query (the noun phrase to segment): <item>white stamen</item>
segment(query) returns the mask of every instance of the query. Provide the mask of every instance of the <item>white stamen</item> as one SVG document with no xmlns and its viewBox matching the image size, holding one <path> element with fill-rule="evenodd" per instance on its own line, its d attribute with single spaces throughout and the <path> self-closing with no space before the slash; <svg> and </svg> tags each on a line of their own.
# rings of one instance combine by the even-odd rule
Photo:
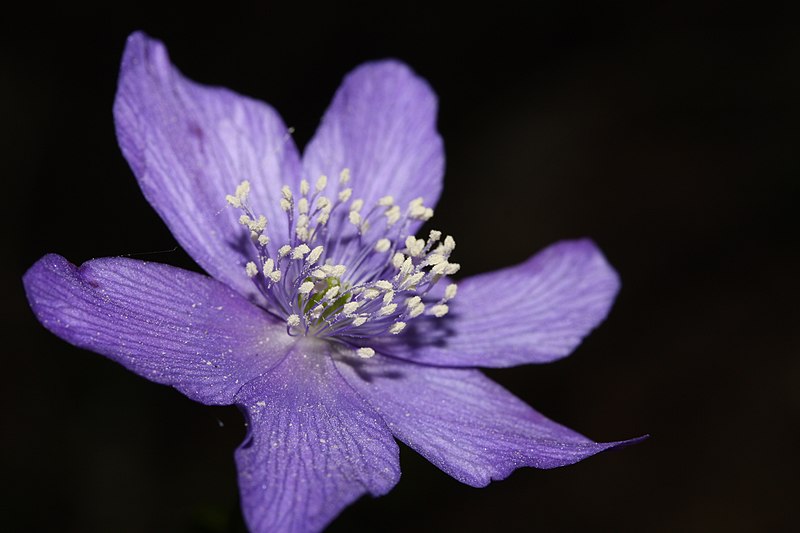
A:
<svg viewBox="0 0 800 533">
<path fill-rule="evenodd" d="M 281 189 L 281 192 L 284 199 L 290 202 L 292 201 L 293 197 L 291 190 L 287 185 L 283 185 Z"/>
<path fill-rule="evenodd" d="M 280 281 L 282 275 L 280 270 L 275 270 L 269 274 L 269 277 L 272 282 L 276 283 Z"/>
<path fill-rule="evenodd" d="M 397 304 L 392 303 L 381 307 L 378 312 L 378 316 L 386 316 L 391 314 L 394 313 L 397 307 Z"/>
<path fill-rule="evenodd" d="M 390 227 L 397 222 L 401 217 L 401 212 L 400 207 L 396 205 L 386 211 L 385 215 L 387 219 L 387 223 Z"/>
<path fill-rule="evenodd" d="M 361 347 L 363 348 L 359 348 L 356 352 L 359 357 L 364 358 L 370 358 L 374 356 L 375 352 L 372 348 L 366 347 Z"/>
<path fill-rule="evenodd" d="M 245 268 L 247 276 L 251 278 L 255 277 L 258 273 L 258 268 L 256 264 L 252 261 L 247 263 Z"/>
<path fill-rule="evenodd" d="M 352 194 L 352 189 L 348 188 L 345 189 L 341 191 L 340 191 L 338 195 L 338 199 L 342 202 L 347 202 L 350 198 Z"/>
<path fill-rule="evenodd" d="M 405 242 L 407 250 L 412 257 L 417 257 L 421 255 L 425 245 L 425 241 L 421 239 L 417 239 L 413 236 L 408 236 Z"/>
<path fill-rule="evenodd" d="M 435 265 L 445 261 L 445 257 L 439 254 L 434 253 L 427 255 L 427 261 L 426 259 L 427 264 L 431 265 Z"/>
<path fill-rule="evenodd" d="M 267 246 L 270 242 L 270 240 L 268 236 L 262 234 L 258 236 L 258 241 L 259 245 L 263 246 Z"/>
<path fill-rule="evenodd" d="M 247 225 L 251 231 L 258 233 L 262 232 L 266 227 L 267 223 L 267 219 L 264 215 L 260 215 L 257 220 L 250 221 Z"/>
<path fill-rule="evenodd" d="M 274 268 L 274 263 L 273 259 L 269 258 L 265 261 L 262 271 L 265 277 L 269 277 L 272 272 Z"/>
<path fill-rule="evenodd" d="M 244 214 L 239 217 L 239 223 L 242 225 L 247 226 L 251 223 L 251 219 L 248 215 Z"/>
<path fill-rule="evenodd" d="M 449 264 L 445 261 L 442 262 L 435 265 L 434 265 L 431 271 L 433 274 L 438 276 L 443 275 Z"/>
<path fill-rule="evenodd" d="M 301 197 L 298 202 L 297 204 L 299 213 L 303 214 L 307 214 L 309 210 L 309 206 L 308 199 L 305 197 Z"/>
<path fill-rule="evenodd" d="M 441 237 L 441 232 L 436 230 L 431 230 L 429 235 L 429 239 L 434 242 L 439 240 Z"/>
<path fill-rule="evenodd" d="M 365 202 L 361 199 L 357 199 L 352 202 L 352 203 L 350 207 L 350 211 L 353 212 L 357 212 L 361 210 Z"/>
<path fill-rule="evenodd" d="M 364 290 L 363 295 L 365 299 L 370 300 L 375 298 L 379 296 L 380 295 L 380 291 L 374 288 L 368 288 Z"/>
<path fill-rule="evenodd" d="M 292 259 L 298 260 L 303 258 L 306 254 L 310 252 L 310 248 L 305 244 L 301 244 L 295 248 L 292 253 Z"/>
<path fill-rule="evenodd" d="M 400 269 L 403 264 L 404 260 L 405 262 L 405 257 L 402 253 L 399 252 L 395 253 L 392 259 L 392 264 L 394 267 Z"/>
<path fill-rule="evenodd" d="M 393 290 L 389 290 L 384 294 L 383 301 L 384 304 L 389 304 L 394 298 L 394 292 Z"/>
<path fill-rule="evenodd" d="M 312 265 L 319 259 L 321 255 L 325 248 L 321 245 L 314 248 L 309 254 L 306 259 L 307 265 Z"/>
<path fill-rule="evenodd" d="M 331 206 L 331 202 L 328 198 L 324 196 L 320 196 L 317 200 L 316 204 L 316 208 L 320 210 L 329 210 Z"/>
<path fill-rule="evenodd" d="M 407 299 L 406 304 L 406 306 L 410 309 L 414 308 L 415 307 L 421 302 L 421 298 L 418 296 L 414 296 L 412 297 Z"/>
<path fill-rule="evenodd" d="M 360 214 L 356 211 L 350 211 L 349 216 L 349 222 L 355 226 L 359 226 L 361 222 L 361 218 Z"/>
<path fill-rule="evenodd" d="M 418 316 L 423 313 L 425 309 L 425 305 L 422 303 L 420 303 L 416 305 L 409 311 L 409 316 L 410 318 L 414 318 Z"/>
<path fill-rule="evenodd" d="M 438 304 L 431 307 L 431 312 L 435 317 L 440 318 L 446 315 L 449 311 L 449 307 L 445 304 Z"/>
<path fill-rule="evenodd" d="M 364 315 L 356 317 L 353 321 L 353 325 L 357 327 L 358 327 L 364 324 L 368 319 L 368 317 Z"/>
<path fill-rule="evenodd" d="M 392 283 L 388 281 L 384 280 L 380 280 L 376 282 L 375 281 L 375 286 L 383 290 L 391 290 L 393 287 Z"/>
<path fill-rule="evenodd" d="M 289 212 L 291 209 L 291 203 L 287 200 L 285 198 L 281 198 L 280 201 L 280 205 L 281 209 L 285 212 Z"/>
<path fill-rule="evenodd" d="M 302 283 L 298 289 L 298 293 L 305 295 L 310 293 L 314 288 L 314 283 L 310 281 L 309 281 Z"/>
<path fill-rule="evenodd" d="M 460 264 L 456 263 L 448 263 L 444 273 L 447 275 L 452 275 L 456 273 L 460 270 Z"/>
<path fill-rule="evenodd" d="M 291 250 L 291 246 L 287 245 L 282 245 L 278 250 L 279 259 L 280 258 L 282 258 L 286 256 Z"/>
<path fill-rule="evenodd" d="M 413 269 L 413 262 L 411 257 L 407 257 L 400 267 L 400 276 L 408 276 Z"/>
<path fill-rule="evenodd" d="M 398 321 L 391 326 L 389 330 L 390 333 L 396 335 L 403 331 L 403 330 L 406 326 L 406 322 Z"/>
<path fill-rule="evenodd" d="M 391 241 L 389 239 L 383 238 L 377 241 L 374 248 L 376 252 L 382 253 L 388 251 L 391 245 Z"/>
<path fill-rule="evenodd" d="M 447 286 L 445 290 L 445 301 L 451 300 L 456 297 L 457 291 L 457 284 L 453 283 Z"/>
<path fill-rule="evenodd" d="M 243 180 L 237 187 L 235 191 L 235 196 L 241 200 L 241 202 L 245 202 L 249 196 L 250 190 L 250 184 L 248 180 Z"/>
<path fill-rule="evenodd" d="M 417 272 L 411 276 L 401 285 L 401 289 L 405 290 L 406 289 L 411 289 L 415 288 L 416 284 L 425 276 L 425 272 Z"/>
<path fill-rule="evenodd" d="M 388 207 L 392 206 L 394 203 L 394 198 L 391 196 L 383 196 L 385 197 L 381 197 L 378 201 L 378 205 Z"/>
<path fill-rule="evenodd" d="M 335 299 L 338 295 L 340 288 L 339 286 L 333 286 L 327 291 L 324 298 L 330 301 Z"/>
<path fill-rule="evenodd" d="M 296 314 L 292 314 L 287 317 L 287 321 L 286 322 L 289 327 L 295 327 L 300 325 L 300 319 L 299 315 Z"/>
<path fill-rule="evenodd" d="M 246 201 L 249 195 L 250 191 L 250 184 L 248 180 L 244 180 L 237 186 L 234 195 L 226 195 L 226 201 L 232 206 L 236 208 L 241 208 Z"/>
<path fill-rule="evenodd" d="M 361 302 L 347 302 L 343 307 L 342 311 L 346 316 L 350 316 L 355 313 L 355 312 L 361 304 Z"/>
<path fill-rule="evenodd" d="M 315 269 L 311 274 L 311 276 L 317 279 L 323 279 L 327 277 L 326 272 L 321 269 Z"/>
<path fill-rule="evenodd" d="M 302 179 L 301 182 L 300 187 L 300 191 L 301 195 L 306 196 L 308 195 L 310 188 L 309 182 L 305 179 Z"/>
<path fill-rule="evenodd" d="M 341 172 L 340 174 L 339 181 L 340 184 L 345 184 L 349 182 L 350 180 L 350 169 L 348 168 L 344 168 Z"/>
<path fill-rule="evenodd" d="M 327 176 L 323 175 L 321 175 L 318 179 L 315 185 L 315 188 L 317 192 L 321 192 L 327 185 Z"/>
</svg>

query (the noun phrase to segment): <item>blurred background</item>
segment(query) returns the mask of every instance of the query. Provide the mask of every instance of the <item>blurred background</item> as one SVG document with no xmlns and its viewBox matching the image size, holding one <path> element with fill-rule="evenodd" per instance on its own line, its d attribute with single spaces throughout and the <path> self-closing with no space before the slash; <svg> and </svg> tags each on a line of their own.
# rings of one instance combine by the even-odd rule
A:
<svg viewBox="0 0 800 533">
<path fill-rule="evenodd" d="M 3 414 L 2 463 L 3 529 L 10 531 L 242 531 L 232 453 L 245 433 L 236 408 L 210 408 L 190 401 L 172 389 L 150 383 L 99 356 L 70 346 L 43 330 L 27 307 L 19 277 L 40 255 L 56 251 L 77 264 L 94 257 L 129 255 L 197 270 L 143 197 L 115 142 L 111 111 L 120 56 L 127 34 L 140 28 L 165 41 L 176 64 L 192 79 L 230 88 L 273 104 L 292 127 L 299 146 L 306 144 L 343 75 L 365 59 L 402 58 L 430 82 L 440 97 L 439 127 L 447 149 L 445 188 L 434 225 L 456 236 L 463 276 L 514 264 L 558 239 L 592 236 L 621 275 L 624 287 L 609 318 L 571 357 L 553 364 L 491 371 L 493 377 L 543 413 L 597 440 L 617 440 L 650 433 L 648 442 L 551 472 L 523 469 L 483 490 L 460 485 L 405 447 L 402 451 L 403 477 L 396 489 L 380 499 L 363 498 L 331 525 L 330 531 L 757 531 L 790 529 L 796 517 L 800 402 L 798 221 L 800 38 L 788 9 L 733 2 L 651 3 L 628 1 L 606 3 L 540 2 L 521 10 L 497 1 L 479 8 L 432 6 L 429 2 L 321 4 L 264 1 L 208 7 L 125 3 L 91 9 L 68 2 L 0 21 L 0 129 L 5 184 L 2 231 Z"/>
</svg>

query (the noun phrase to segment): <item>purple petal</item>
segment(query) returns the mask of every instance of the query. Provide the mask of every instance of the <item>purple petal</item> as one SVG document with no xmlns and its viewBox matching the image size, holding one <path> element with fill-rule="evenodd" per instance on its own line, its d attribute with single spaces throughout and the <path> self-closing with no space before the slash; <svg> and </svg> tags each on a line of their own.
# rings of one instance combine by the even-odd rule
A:
<svg viewBox="0 0 800 533">
<path fill-rule="evenodd" d="M 282 325 L 277 327 L 271 317 L 225 285 L 205 276 L 165 265 L 120 258 L 97 259 L 76 267 L 60 256 L 52 254 L 41 258 L 24 276 L 24 283 L 30 305 L 37 317 L 47 329 L 71 344 L 103 354 L 143 377 L 155 382 L 170 385 L 197 401 L 208 404 L 230 404 L 241 386 L 271 366 L 283 352 L 280 345 L 289 339 Z"/>
<path fill-rule="evenodd" d="M 384 195 L 391 195 L 404 210 L 408 201 L 422 196 L 427 206 L 434 206 L 441 192 L 444 167 L 444 155 L 442 141 L 436 130 L 437 98 L 428 84 L 416 75 L 405 64 L 395 61 L 383 61 L 363 64 L 345 78 L 326 113 L 317 132 L 305 151 L 303 161 L 306 176 L 313 180 L 321 174 L 337 177 L 343 168 L 351 169 L 353 196 L 363 198 L 367 207 Z"/>
<path fill-rule="evenodd" d="M 477 370 L 434 367 L 405 362 L 377 355 L 365 363 L 337 362 L 337 367 L 346 379 L 384 419 L 396 437 L 414 449 L 444 471 L 463 483 L 478 487 L 487 485 L 490 481 L 503 479 L 518 467 L 552 468 L 574 463 L 609 448 L 632 442 L 596 443 L 579 434 L 544 417 Z"/>
<path fill-rule="evenodd" d="M 286 215 L 279 208 L 280 187 L 284 183 L 292 185 L 299 181 L 300 167 L 296 149 L 280 117 L 267 105 L 224 89 L 199 85 L 182 76 L 171 64 L 164 45 L 139 32 L 129 37 L 123 58 L 114 109 L 118 141 L 147 199 L 165 221 L 180 244 L 209 274 L 251 297 L 258 297 L 258 293 L 243 271 L 250 252 L 249 235 L 238 222 L 241 212 L 227 205 L 225 198 L 244 180 L 252 181 L 250 205 L 257 214 L 263 214 L 269 219 L 269 233 L 283 238 L 287 233 Z"/>
<path fill-rule="evenodd" d="M 383 495 L 396 484 L 400 476 L 398 447 L 384 422 L 341 378 L 331 360 L 326 343 L 314 340 L 301 340 L 281 364 L 268 374 L 243 388 L 237 400 L 248 416 L 249 435 L 236 453 L 243 510 L 250 531 L 302 532 L 322 530 L 345 507 L 364 493 Z"/>
<path fill-rule="evenodd" d="M 589 332 L 602 322 L 607 315 L 619 289 L 618 276 L 591 240 L 561 241 L 547 248 L 520 265 L 468 278 L 458 284 L 458 295 L 450 304 L 450 313 L 442 319 L 428 319 L 414 322 L 405 335 L 383 341 L 379 348 L 386 353 L 423 363 L 450 366 L 506 367 L 520 364 L 549 362 L 569 355 Z"/>
</svg>

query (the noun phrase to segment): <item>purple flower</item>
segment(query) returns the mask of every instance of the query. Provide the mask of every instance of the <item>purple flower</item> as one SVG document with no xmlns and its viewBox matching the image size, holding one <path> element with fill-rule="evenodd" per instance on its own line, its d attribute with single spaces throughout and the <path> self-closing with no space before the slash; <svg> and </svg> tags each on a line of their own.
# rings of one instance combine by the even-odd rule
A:
<svg viewBox="0 0 800 533">
<path fill-rule="evenodd" d="M 146 197 L 181 244 L 210 277 L 159 264 L 120 258 L 97 259 L 76 267 L 59 255 L 45 255 L 24 275 L 30 305 L 43 325 L 64 340 L 107 356 L 149 380 L 170 385 L 202 404 L 238 405 L 247 416 L 249 433 L 235 454 L 244 516 L 252 531 L 315 531 L 324 528 L 343 508 L 365 493 L 385 495 L 400 479 L 396 437 L 464 484 L 483 486 L 523 466 L 550 468 L 569 464 L 623 443 L 597 443 L 540 415 L 473 367 L 499 367 L 551 361 L 568 355 L 606 315 L 619 288 L 618 277 L 591 240 L 565 241 L 552 246 L 520 265 L 453 283 L 455 240 L 434 230 L 421 239 L 414 236 L 441 192 L 444 161 L 442 142 L 435 128 L 437 101 L 429 86 L 396 60 L 364 64 L 346 77 L 302 159 L 278 114 L 270 106 L 223 89 L 198 85 L 183 77 L 170 63 L 164 45 L 138 32 L 129 38 L 122 63 L 114 114 L 119 143 Z"/>
</svg>

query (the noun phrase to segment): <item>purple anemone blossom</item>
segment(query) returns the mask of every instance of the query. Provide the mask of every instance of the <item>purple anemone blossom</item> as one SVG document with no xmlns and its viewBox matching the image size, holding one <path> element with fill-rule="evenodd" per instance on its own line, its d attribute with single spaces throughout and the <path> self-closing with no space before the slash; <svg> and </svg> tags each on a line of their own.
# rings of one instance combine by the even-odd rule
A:
<svg viewBox="0 0 800 533">
<path fill-rule="evenodd" d="M 442 142 L 436 130 L 437 99 L 429 86 L 401 62 L 383 61 L 363 64 L 347 76 L 301 158 L 279 115 L 267 105 L 224 89 L 195 84 L 173 67 L 162 44 L 138 32 L 128 37 L 113 111 L 119 144 L 145 195 L 178 240 L 210 277 L 165 265 L 122 258 L 95 259 L 77 267 L 58 255 L 43 256 L 23 277 L 30 305 L 45 328 L 72 344 L 101 353 L 151 381 L 170 385 L 201 404 L 238 405 L 247 418 L 248 434 L 235 454 L 244 517 L 251 531 L 317 531 L 325 527 L 343 508 L 364 494 L 383 495 L 393 488 L 400 476 L 397 438 L 459 481 L 479 488 L 521 467 L 550 468 L 570 464 L 623 443 L 598 443 L 547 419 L 474 368 L 549 362 L 567 356 L 606 315 L 620 286 L 617 275 L 590 240 L 566 241 L 553 245 L 518 266 L 453 282 L 455 240 L 434 230 L 419 239 L 416 234 L 441 193 L 444 162 Z"/>
</svg>

